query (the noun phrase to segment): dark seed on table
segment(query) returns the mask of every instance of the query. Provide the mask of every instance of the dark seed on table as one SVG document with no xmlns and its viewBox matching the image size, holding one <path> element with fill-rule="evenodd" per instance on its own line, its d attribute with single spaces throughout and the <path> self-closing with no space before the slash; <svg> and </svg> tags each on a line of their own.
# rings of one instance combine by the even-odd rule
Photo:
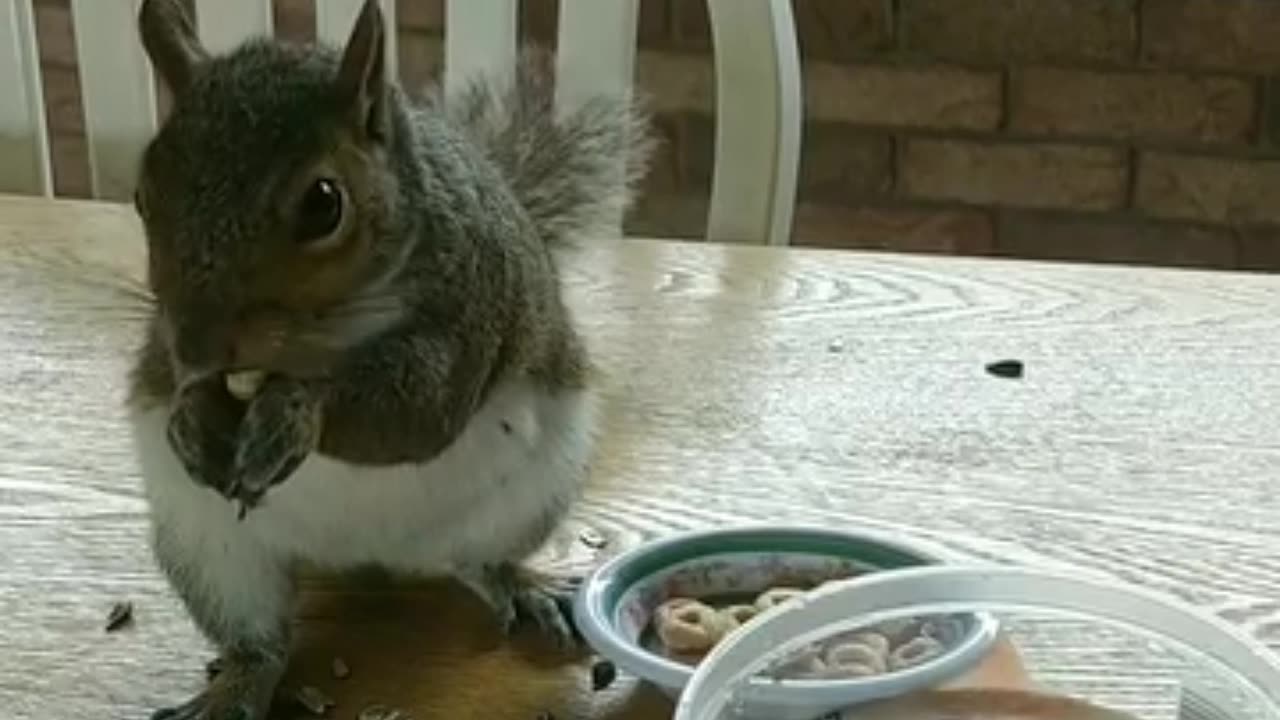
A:
<svg viewBox="0 0 1280 720">
<path fill-rule="evenodd" d="M 988 373 L 998 377 L 1014 379 L 1022 377 L 1024 372 L 1024 365 L 1022 361 L 1016 360 L 1003 360 L 988 364 L 986 367 Z"/>
<path fill-rule="evenodd" d="M 580 533 L 579 538 L 582 543 L 588 547 L 594 549 L 600 549 L 606 546 L 608 541 L 601 533 L 591 528 L 585 528 Z"/>
<path fill-rule="evenodd" d="M 609 687 L 615 680 L 617 676 L 617 670 L 615 665 L 610 661 L 606 660 L 602 660 L 595 663 L 592 667 L 592 686 L 594 691 L 600 691 Z"/>
<path fill-rule="evenodd" d="M 133 617 L 133 606 L 131 602 L 127 601 L 122 601 L 114 604 L 109 613 L 105 628 L 106 632 L 114 632 L 132 623 Z"/>
<path fill-rule="evenodd" d="M 330 707 L 334 706 L 335 702 L 315 687 L 308 686 L 304 686 L 297 691 L 295 698 L 302 707 L 312 714 L 318 716 L 324 715 Z"/>
<path fill-rule="evenodd" d="M 331 669 L 335 678 L 340 679 L 346 679 L 350 674 L 350 669 L 341 657 L 335 657 L 332 661 Z"/>
<path fill-rule="evenodd" d="M 412 720 L 409 716 L 402 711 L 383 705 L 374 705 L 366 708 L 357 716 L 357 720 Z"/>
</svg>

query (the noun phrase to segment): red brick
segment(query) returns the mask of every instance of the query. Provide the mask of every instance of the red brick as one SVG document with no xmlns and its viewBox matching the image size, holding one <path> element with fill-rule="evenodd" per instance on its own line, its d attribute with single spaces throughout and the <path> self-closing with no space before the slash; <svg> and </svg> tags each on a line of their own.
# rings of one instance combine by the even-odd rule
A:
<svg viewBox="0 0 1280 720">
<path fill-rule="evenodd" d="M 846 60 L 892 49 L 894 41 L 892 0 L 803 0 L 792 4 L 800 50 L 804 59 Z"/>
<path fill-rule="evenodd" d="M 1252 228 L 1239 232 L 1237 238 L 1237 268 L 1248 270 L 1274 272 L 1280 271 L 1280 228 Z"/>
<path fill-rule="evenodd" d="M 709 196 L 690 193 L 673 194 L 665 193 L 653 193 L 642 196 L 628 215 L 624 224 L 624 235 L 638 237 L 698 239 L 705 238 L 708 213 Z"/>
<path fill-rule="evenodd" d="M 553 48 L 557 46 L 558 32 L 558 16 L 559 4 L 558 0 L 520 0 L 520 33 L 523 40 L 531 40 L 543 47 Z"/>
<path fill-rule="evenodd" d="M 712 46 L 712 40 L 707 0 L 671 0 L 671 38 L 673 47 L 685 50 L 698 51 L 709 51 Z"/>
<path fill-rule="evenodd" d="M 1144 0 L 1142 14 L 1142 59 L 1146 62 L 1165 67 L 1215 68 L 1273 73 L 1280 69 L 1280 4 L 1269 0 Z"/>
<path fill-rule="evenodd" d="M 673 0 L 641 0 L 638 21 L 638 35 L 637 42 L 640 47 L 664 47 L 669 45 L 671 33 L 670 26 L 671 4 Z"/>
<path fill-rule="evenodd" d="M 405 2 L 397 2 L 396 7 L 399 28 L 410 29 L 435 33 L 443 32 L 445 21 L 445 0 L 409 0 Z M 326 0 L 317 0 L 323 2 Z"/>
<path fill-rule="evenodd" d="M 74 40 L 74 25 L 70 11 L 69 0 L 42 0 L 34 4 L 34 18 L 38 42 L 38 53 L 42 67 L 74 68 L 77 62 Z"/>
<path fill-rule="evenodd" d="M 806 67 L 804 80 L 806 112 L 810 118 L 874 125 L 992 130 L 1000 123 L 1002 84 L 999 74 L 991 72 L 976 72 L 951 68 L 919 68 L 869 65 L 849 66 L 810 62 Z"/>
<path fill-rule="evenodd" d="M 53 173 L 54 195 L 62 197 L 90 198 L 92 194 L 89 166 L 87 143 L 83 134 L 73 134 L 61 133 L 50 136 L 50 157 Z"/>
<path fill-rule="evenodd" d="M 636 86 L 647 99 L 653 111 L 673 113 L 686 112 L 713 113 L 715 104 L 715 78 L 713 62 L 711 56 L 686 53 L 662 52 L 645 50 L 638 53 L 636 60 Z"/>
<path fill-rule="evenodd" d="M 988 215 L 980 211 L 905 207 L 863 206 L 845 207 L 805 203 L 797 206 L 792 244 L 817 247 L 875 249 L 899 252 L 919 252 L 981 254 L 989 251 L 992 243 L 992 224 Z"/>
<path fill-rule="evenodd" d="M 970 203 L 1049 208 L 1109 209 L 1120 207 L 1124 201 L 1128 173 L 1126 152 L 1122 149 L 1054 144 L 993 144 L 969 141 L 916 139 L 907 141 L 899 157 L 898 190 L 905 196 L 954 200 Z"/>
<path fill-rule="evenodd" d="M 1235 266 L 1236 256 L 1235 240 L 1231 232 L 1159 222 L 1075 216 L 1049 213 L 1007 212 L 1001 220 L 995 247 L 997 254 L 1032 259 L 1120 263 L 1150 265 L 1228 268 Z"/>
<path fill-rule="evenodd" d="M 53 135 L 78 135 L 84 133 L 84 122 L 79 81 L 76 69 L 52 66 L 45 66 L 41 72 L 41 76 L 48 130 Z"/>
<path fill-rule="evenodd" d="M 805 131 L 798 183 L 798 195 L 804 201 L 841 204 L 855 198 L 885 194 L 891 190 L 893 178 L 893 145 L 891 137 L 857 132 L 845 126 L 826 124 L 811 124 Z"/>
<path fill-rule="evenodd" d="M 1133 0 L 900 0 L 902 44 L 908 52 L 973 63 L 1000 63 L 1011 60 L 1028 61 L 1072 61 L 1125 62 L 1133 57 L 1136 45 L 1136 20 Z"/>
<path fill-rule="evenodd" d="M 1263 223 L 1280 223 L 1280 162 L 1152 152 L 1144 154 L 1139 161 L 1135 201 L 1137 208 L 1151 215 L 1236 224 Z"/>
<path fill-rule="evenodd" d="M 686 144 L 683 137 L 686 120 L 681 116 L 658 115 L 654 117 L 652 124 L 658 143 L 643 182 L 642 192 L 672 192 L 682 189 L 685 184 L 684 174 L 683 150 Z"/>
<path fill-rule="evenodd" d="M 1031 132 L 1155 140 L 1179 140 L 1217 142 L 1247 142 L 1254 135 L 1257 106 L 1257 95 L 1254 83 L 1239 78 L 1162 73 L 1111 73 L 1050 68 L 1035 68 L 1017 72 L 1011 95 L 1011 128 Z"/>
<path fill-rule="evenodd" d="M 306 0 L 275 0 L 273 8 L 273 34 L 283 40 L 301 43 L 313 41 L 315 37 L 315 4 Z M 404 13 L 403 8 L 405 4 L 397 4 L 397 16 Z"/>
<path fill-rule="evenodd" d="M 401 84 L 411 96 L 417 97 L 426 89 L 439 81 L 443 70 L 444 57 L 443 38 L 413 30 L 401 30 L 397 39 L 398 72 Z"/>
</svg>

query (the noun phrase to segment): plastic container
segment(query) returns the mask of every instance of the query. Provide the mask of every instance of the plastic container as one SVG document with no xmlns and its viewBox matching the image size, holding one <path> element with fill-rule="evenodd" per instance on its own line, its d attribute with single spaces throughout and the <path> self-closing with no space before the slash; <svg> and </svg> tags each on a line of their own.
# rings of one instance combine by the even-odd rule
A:
<svg viewBox="0 0 1280 720">
<path fill-rule="evenodd" d="M 1230 624 L 1161 594 L 1092 577 L 1005 567 L 934 566 L 887 571 L 828 584 L 759 616 L 753 624 L 714 648 L 699 665 L 679 701 L 673 720 L 725 720 L 742 718 L 759 693 L 789 681 L 773 679 L 765 675 L 814 642 L 879 622 L 934 613 L 992 612 L 1046 615 L 1130 634 L 1147 653 L 1139 663 L 1175 656 L 1184 660 L 1174 680 L 1182 697 L 1175 717 L 1185 720 L 1280 720 L 1280 658 Z M 1059 714 L 999 715 L 1003 717 L 1119 717 L 1098 706 L 1081 704 L 1059 707 Z M 824 712 L 849 711 L 849 718 L 870 706 L 828 707 Z M 916 711 L 903 716 L 927 717 Z M 890 713 L 868 717 L 899 717 Z"/>
</svg>

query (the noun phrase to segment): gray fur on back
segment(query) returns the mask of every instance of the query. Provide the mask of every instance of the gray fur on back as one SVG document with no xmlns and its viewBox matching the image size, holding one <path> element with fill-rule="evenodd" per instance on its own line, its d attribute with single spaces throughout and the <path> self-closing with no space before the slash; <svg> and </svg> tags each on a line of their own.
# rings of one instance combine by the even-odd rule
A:
<svg viewBox="0 0 1280 720">
<path fill-rule="evenodd" d="M 497 166 L 532 219 L 541 237 L 551 245 L 565 244 L 594 232 L 617 233 L 616 225 L 633 201 L 637 185 L 644 176 L 656 141 L 651 131 L 649 114 L 634 92 L 627 98 L 596 97 L 566 113 L 555 107 L 555 81 L 548 54 L 529 48 L 522 53 L 512 78 L 473 78 L 458 95 L 445 98 L 436 92 L 432 103 L 440 104 L 455 126 L 469 136 Z"/>
</svg>

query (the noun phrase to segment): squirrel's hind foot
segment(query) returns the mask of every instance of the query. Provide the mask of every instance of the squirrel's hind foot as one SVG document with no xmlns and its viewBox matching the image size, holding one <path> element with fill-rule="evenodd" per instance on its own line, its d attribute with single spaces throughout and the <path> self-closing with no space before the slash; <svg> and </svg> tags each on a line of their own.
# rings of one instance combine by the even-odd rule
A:
<svg viewBox="0 0 1280 720">
<path fill-rule="evenodd" d="M 151 716 L 151 720 L 266 720 L 281 672 L 276 662 L 239 662 L 226 660 L 216 676 L 212 678 L 207 689 L 182 705 L 158 710 Z"/>
<path fill-rule="evenodd" d="M 487 566 L 477 572 L 460 573 L 459 578 L 494 608 L 499 623 L 506 633 L 511 634 L 531 625 L 555 643 L 560 650 L 571 651 L 580 647 L 581 637 L 573 623 L 572 610 L 572 596 L 581 579 L 573 578 L 540 578 L 512 563 L 502 563 L 492 566 Z"/>
</svg>

